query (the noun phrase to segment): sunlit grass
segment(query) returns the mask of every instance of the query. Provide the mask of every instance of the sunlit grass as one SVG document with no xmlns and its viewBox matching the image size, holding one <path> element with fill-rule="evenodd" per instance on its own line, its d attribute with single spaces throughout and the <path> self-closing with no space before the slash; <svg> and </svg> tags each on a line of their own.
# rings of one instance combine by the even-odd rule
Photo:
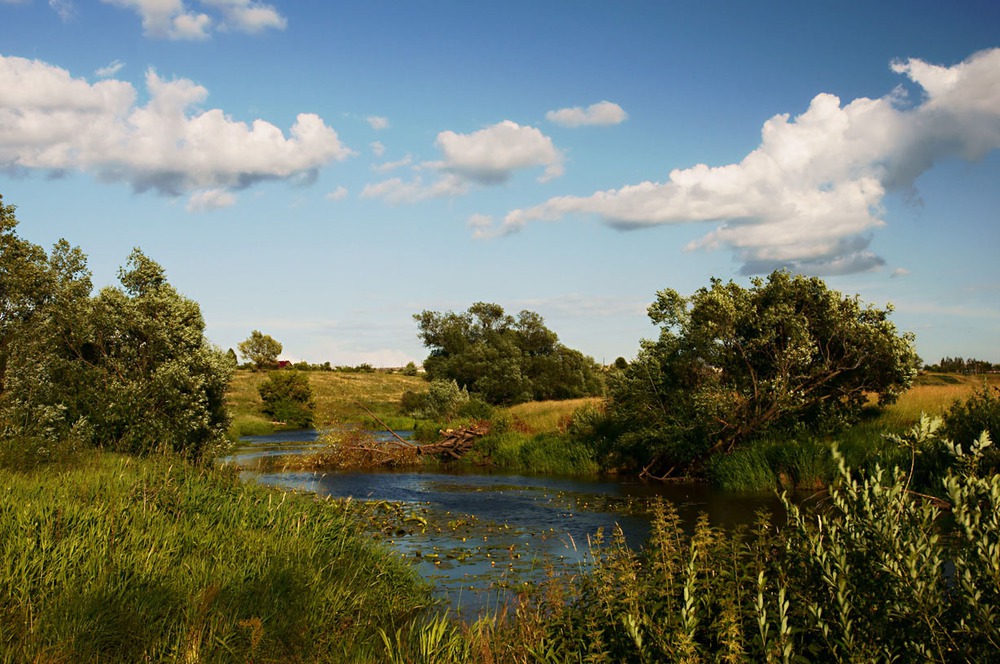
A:
<svg viewBox="0 0 1000 664">
<path fill-rule="evenodd" d="M 365 408 L 369 409 L 383 419 L 397 415 L 402 395 L 405 391 L 427 391 L 427 383 L 421 377 L 378 372 L 372 373 L 355 373 L 328 371 L 306 371 L 313 392 L 315 404 L 314 421 L 316 428 L 328 428 L 338 424 L 367 421 L 371 419 Z M 236 372 L 227 395 L 227 401 L 242 435 L 253 433 L 268 433 L 275 429 L 260 412 L 262 403 L 257 390 L 260 384 L 267 379 L 267 373 L 241 370 Z"/>
<path fill-rule="evenodd" d="M 533 432 L 538 433 L 547 433 L 557 431 L 565 427 L 573 413 L 578 409 L 585 406 L 597 406 L 603 401 L 600 397 L 585 398 L 557 401 L 549 401 L 531 402 L 513 406 L 508 409 L 511 416 L 515 418 Z"/>
<path fill-rule="evenodd" d="M 372 659 L 379 629 L 392 629 L 426 604 L 426 598 L 411 569 L 361 534 L 359 512 L 352 504 L 286 493 L 240 482 L 235 473 L 203 470 L 163 458 L 141 460 L 93 453 L 71 470 L 0 473 L 0 661 L 352 661 Z"/>
</svg>

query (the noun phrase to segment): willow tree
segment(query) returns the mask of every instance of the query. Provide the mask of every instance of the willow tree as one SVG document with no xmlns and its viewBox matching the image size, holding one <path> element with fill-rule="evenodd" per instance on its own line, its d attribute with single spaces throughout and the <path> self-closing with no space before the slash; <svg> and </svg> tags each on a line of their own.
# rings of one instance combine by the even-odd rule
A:
<svg viewBox="0 0 1000 664">
<path fill-rule="evenodd" d="M 228 356 L 209 344 L 204 335 L 204 323 L 198 304 L 177 292 L 167 281 L 163 268 L 136 249 L 119 273 L 120 287 L 105 287 L 94 297 L 84 254 L 61 239 L 49 253 L 17 236 L 13 208 L 0 202 L 0 412 L 0 437 L 8 450 L 44 450 L 68 439 L 86 444 L 133 453 L 168 451 L 205 459 L 225 445 L 229 418 L 224 397 L 233 368 Z"/>
<path fill-rule="evenodd" d="M 660 291 L 647 313 L 660 330 L 657 340 L 643 340 L 637 359 L 617 375 L 610 391 L 610 413 L 621 430 L 617 448 L 622 455 L 643 464 L 648 474 L 666 474 L 697 462 L 716 452 L 728 452 L 764 432 L 792 428 L 831 431 L 855 420 L 872 398 L 882 406 L 893 402 L 910 384 L 919 364 L 911 334 L 900 334 L 889 319 L 892 307 L 877 308 L 827 288 L 822 280 L 776 271 L 766 279 L 754 279 L 750 288 L 716 279 L 687 298 L 670 289 Z"/>
</svg>

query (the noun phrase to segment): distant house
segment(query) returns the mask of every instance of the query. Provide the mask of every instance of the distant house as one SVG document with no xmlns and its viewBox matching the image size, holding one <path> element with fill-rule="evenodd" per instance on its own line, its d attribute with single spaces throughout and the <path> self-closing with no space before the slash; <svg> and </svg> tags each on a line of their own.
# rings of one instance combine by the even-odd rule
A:
<svg viewBox="0 0 1000 664">
<path fill-rule="evenodd" d="M 289 360 L 278 360 L 277 364 L 279 369 L 289 368 L 292 366 L 292 362 Z"/>
</svg>

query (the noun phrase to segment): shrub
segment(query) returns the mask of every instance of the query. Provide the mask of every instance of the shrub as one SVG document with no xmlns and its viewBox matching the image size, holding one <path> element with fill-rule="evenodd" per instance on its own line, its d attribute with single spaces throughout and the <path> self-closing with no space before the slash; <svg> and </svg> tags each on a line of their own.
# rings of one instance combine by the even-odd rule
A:
<svg viewBox="0 0 1000 664">
<path fill-rule="evenodd" d="M 944 416 L 944 433 L 951 441 L 969 441 L 977 439 L 983 431 L 988 433 L 991 440 L 1000 445 L 1000 387 L 990 387 L 984 384 L 982 388 L 976 391 L 967 400 L 955 402 Z M 1000 472 L 1000 447 L 996 446 L 984 453 L 980 466 L 981 471 L 988 474 Z"/>
<path fill-rule="evenodd" d="M 307 428 L 312 425 L 314 404 L 308 375 L 297 371 L 272 372 L 266 381 L 259 386 L 258 391 L 264 404 L 262 409 L 264 413 L 292 428 Z"/>
</svg>

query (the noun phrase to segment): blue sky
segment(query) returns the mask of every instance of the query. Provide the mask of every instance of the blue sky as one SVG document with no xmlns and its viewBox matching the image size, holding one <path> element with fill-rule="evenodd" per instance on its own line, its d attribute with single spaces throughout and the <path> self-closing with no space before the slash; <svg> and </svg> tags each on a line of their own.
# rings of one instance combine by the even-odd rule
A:
<svg viewBox="0 0 1000 664">
<path fill-rule="evenodd" d="M 992 2 L 540 2 L 256 2 L 252 0 L 0 0 L 0 194 L 18 209 L 21 236 L 47 247 L 63 236 L 87 253 L 96 286 L 111 284 L 133 246 L 164 265 L 172 285 L 201 304 L 211 342 L 228 349 L 258 329 L 282 341 L 287 359 L 396 367 L 425 357 L 411 315 L 422 310 L 463 310 L 478 300 L 539 312 L 566 344 L 605 362 L 635 356 L 640 338 L 656 336 L 644 310 L 660 288 L 690 294 L 714 276 L 741 282 L 780 267 L 823 276 L 832 287 L 879 306 L 892 302 L 896 326 L 917 335 L 917 350 L 927 362 L 954 354 L 1000 362 L 1000 153 L 1000 3 Z"/>
</svg>

